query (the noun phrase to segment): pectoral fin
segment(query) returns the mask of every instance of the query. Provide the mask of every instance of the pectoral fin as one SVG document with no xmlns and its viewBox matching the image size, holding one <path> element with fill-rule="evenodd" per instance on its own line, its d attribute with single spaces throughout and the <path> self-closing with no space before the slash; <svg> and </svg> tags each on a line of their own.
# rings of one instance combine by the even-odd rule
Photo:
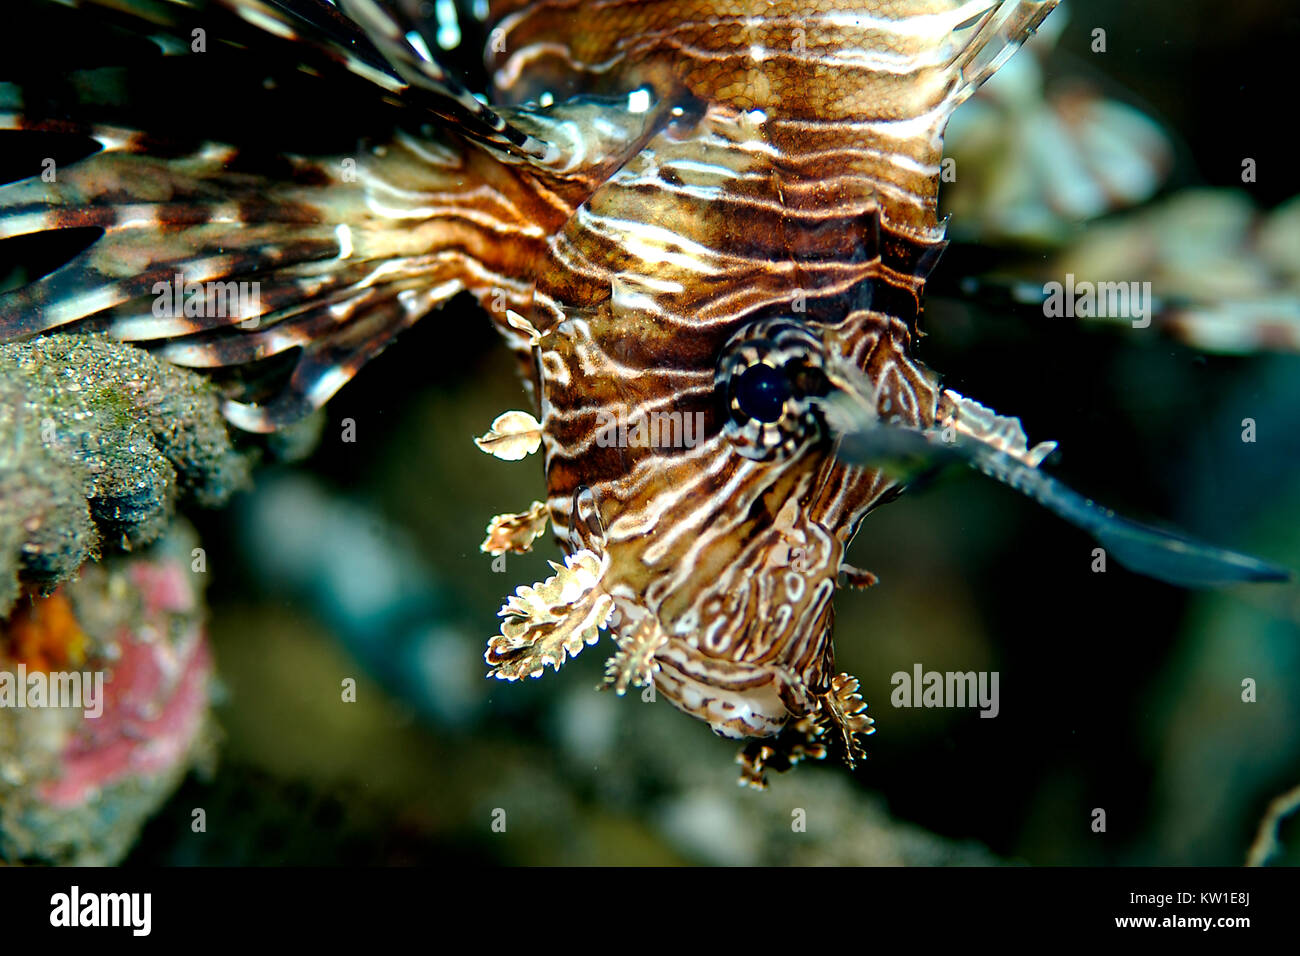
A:
<svg viewBox="0 0 1300 956">
<path fill-rule="evenodd" d="M 1203 587 L 1244 582 L 1278 582 L 1290 580 L 1292 574 L 1285 568 L 1236 552 L 1197 542 L 1179 533 L 1156 528 L 1119 515 L 1063 485 L 1038 467 L 1045 446 L 1028 449 L 1026 443 L 1008 440 L 1005 426 L 983 436 L 975 429 L 950 427 L 921 430 L 888 424 L 865 413 L 866 406 L 832 397 L 828 402 L 828 421 L 837 435 L 837 456 L 845 462 L 873 467 L 899 460 L 966 464 L 1031 497 L 1063 519 L 1088 532 L 1116 561 L 1133 571 L 1182 587 Z M 996 415 L 989 421 L 1004 426 L 1008 419 Z"/>
</svg>

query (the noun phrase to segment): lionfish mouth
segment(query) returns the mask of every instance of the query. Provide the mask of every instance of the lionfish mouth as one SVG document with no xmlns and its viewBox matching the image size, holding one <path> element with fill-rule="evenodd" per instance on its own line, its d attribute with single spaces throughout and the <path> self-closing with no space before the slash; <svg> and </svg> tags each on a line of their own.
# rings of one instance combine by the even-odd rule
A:
<svg viewBox="0 0 1300 956">
<path fill-rule="evenodd" d="M 650 699 L 660 693 L 675 707 L 708 723 L 717 734 L 732 738 L 775 736 L 792 716 L 781 697 L 779 681 L 770 666 L 725 661 L 707 656 L 701 649 L 698 631 L 686 636 L 673 635 L 658 616 L 637 601 L 619 600 L 609 628 L 619 649 L 607 664 L 605 685 L 621 695 L 631 686 L 644 686 Z"/>
</svg>

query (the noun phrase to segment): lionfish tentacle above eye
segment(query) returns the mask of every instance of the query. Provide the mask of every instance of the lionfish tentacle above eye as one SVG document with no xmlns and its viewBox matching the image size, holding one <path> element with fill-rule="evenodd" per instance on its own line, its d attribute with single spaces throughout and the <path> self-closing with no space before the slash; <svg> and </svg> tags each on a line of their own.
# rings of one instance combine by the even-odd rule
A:
<svg viewBox="0 0 1300 956">
<path fill-rule="evenodd" d="M 1292 576 L 1287 569 L 1250 556 L 1198 542 L 1182 534 L 1146 525 L 1119 515 L 1064 486 L 1038 468 L 1057 445 L 1048 441 L 1029 448 L 1019 419 L 996 415 L 980 404 L 947 389 L 940 420 L 932 430 L 918 430 L 885 425 L 877 418 L 861 415 L 858 409 L 837 397 L 827 417 L 837 419 L 838 455 L 845 460 L 867 465 L 911 457 L 933 461 L 947 459 L 963 462 L 1032 498 L 1063 519 L 1091 534 L 1116 560 L 1132 570 L 1177 586 L 1202 587 L 1247 582 L 1285 582 Z"/>
</svg>

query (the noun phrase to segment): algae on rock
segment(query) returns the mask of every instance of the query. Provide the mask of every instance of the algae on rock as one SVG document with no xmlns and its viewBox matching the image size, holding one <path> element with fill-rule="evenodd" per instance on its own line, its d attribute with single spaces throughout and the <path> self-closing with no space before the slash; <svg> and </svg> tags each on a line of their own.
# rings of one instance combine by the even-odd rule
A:
<svg viewBox="0 0 1300 956">
<path fill-rule="evenodd" d="M 71 578 L 86 560 L 97 559 L 104 550 L 135 548 L 153 541 L 169 524 L 177 499 L 183 497 L 207 507 L 219 505 L 249 483 L 252 454 L 236 447 L 221 414 L 219 392 L 200 375 L 171 365 L 138 348 L 98 336 L 60 334 L 0 346 L 0 618 L 7 614 L 21 592 L 20 580 L 36 590 L 47 590 Z"/>
</svg>

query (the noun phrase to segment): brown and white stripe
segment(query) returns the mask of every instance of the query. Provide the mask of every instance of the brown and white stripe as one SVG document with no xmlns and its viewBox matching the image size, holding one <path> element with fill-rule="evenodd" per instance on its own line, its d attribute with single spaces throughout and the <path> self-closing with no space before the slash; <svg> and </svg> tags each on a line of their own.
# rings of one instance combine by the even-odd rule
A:
<svg viewBox="0 0 1300 956">
<path fill-rule="evenodd" d="M 282 394 L 232 400 L 227 413 L 246 429 L 272 429 L 318 406 L 398 332 L 462 289 L 477 295 L 519 356 L 540 408 L 550 515 L 560 539 L 605 552 L 604 588 L 617 602 L 622 637 L 651 615 L 668 640 L 656 653 L 658 687 L 677 704 L 730 736 L 771 735 L 832 691 L 831 600 L 846 548 L 866 512 L 897 490 L 882 472 L 839 464 L 826 440 L 797 441 L 786 456 L 761 461 L 738 453 L 726 430 L 731 411 L 715 380 L 729 342 L 752 323 L 783 317 L 806 331 L 810 359 L 886 421 L 931 427 L 942 402 L 934 376 L 911 357 L 924 280 L 944 246 L 936 210 L 943 131 L 952 110 L 1004 61 L 1056 4 L 1042 0 L 495 0 L 488 54 L 498 106 L 483 105 L 428 55 L 396 8 L 369 0 L 314 5 L 306 24 L 263 0 L 213 0 L 288 41 L 317 44 L 338 64 L 373 81 L 383 99 L 449 125 L 447 133 L 398 134 L 351 157 L 283 157 L 280 169 L 239 172 L 238 151 L 216 143 L 161 159 L 135 132 L 82 127 L 105 147 L 48 184 L 29 181 L 0 187 L 0 237 L 92 225 L 105 235 L 60 271 L 0 299 L 0 339 L 88 322 L 127 339 L 149 342 L 174 362 L 203 367 L 246 364 L 294 348 L 301 356 Z M 228 320 L 157 319 L 146 307 L 151 284 L 180 270 L 191 279 L 245 277 L 264 280 L 262 323 L 251 332 Z M 700 416 L 704 429 L 692 447 L 622 447 L 595 440 L 604 415 L 638 418 L 656 413 Z M 10 103 L 9 129 L 48 124 Z M 593 513 L 575 520 L 575 501 Z"/>
</svg>

